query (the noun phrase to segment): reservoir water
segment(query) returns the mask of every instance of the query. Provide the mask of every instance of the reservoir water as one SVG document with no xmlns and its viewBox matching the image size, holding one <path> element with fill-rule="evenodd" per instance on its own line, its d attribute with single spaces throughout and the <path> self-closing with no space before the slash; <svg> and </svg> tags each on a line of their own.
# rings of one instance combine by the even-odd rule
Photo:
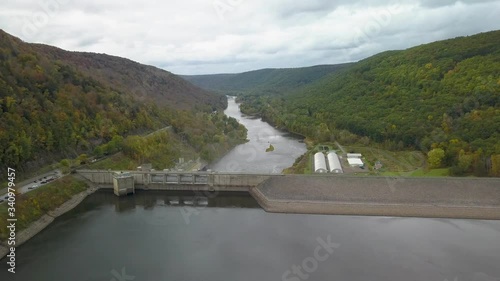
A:
<svg viewBox="0 0 500 281">
<path fill-rule="evenodd" d="M 172 280 L 237 281 L 308 280 L 391 281 L 500 281 L 500 221 L 485 221 L 434 219 L 279 214 L 265 213 L 250 196 L 244 193 L 212 194 L 179 193 L 146 191 L 119 198 L 109 191 L 100 191 L 86 198 L 78 207 L 58 218 L 42 232 L 16 250 L 16 274 L 7 273 L 7 259 L 0 260 L 0 280 L 53 281 L 153 281 Z M 257 133 L 262 128 L 267 131 L 265 123 L 240 116 L 243 123 L 261 122 L 263 127 L 248 127 L 250 141 L 241 160 L 236 153 L 228 159 L 240 163 L 238 171 L 255 172 L 277 171 L 292 164 L 294 158 L 280 151 L 285 139 L 292 139 L 298 147 L 302 145 L 292 138 L 276 133 Z M 271 141 L 277 154 L 265 154 L 265 149 Z M 212 168 L 219 170 L 225 170 L 222 160 Z M 255 147 L 255 155 L 247 159 L 251 147 Z M 269 159 L 285 159 L 283 163 L 274 162 Z M 260 136 L 253 143 L 252 136 Z M 268 159 L 259 165 L 259 159 Z"/>
</svg>

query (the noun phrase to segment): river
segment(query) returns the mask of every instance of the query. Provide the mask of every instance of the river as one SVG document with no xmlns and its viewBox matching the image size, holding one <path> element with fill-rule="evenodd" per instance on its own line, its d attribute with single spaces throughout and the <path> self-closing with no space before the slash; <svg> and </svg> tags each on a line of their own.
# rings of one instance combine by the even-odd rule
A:
<svg viewBox="0 0 500 281">
<path fill-rule="evenodd" d="M 192 280 L 217 281 L 244 280 L 288 280 L 293 281 L 310 280 L 386 281 L 390 280 L 419 281 L 500 281 L 500 221 L 487 221 L 405 218 L 280 214 L 265 213 L 247 193 L 205 194 L 141 191 L 132 196 L 118 198 L 109 191 L 100 191 L 85 199 L 78 207 L 58 218 L 42 232 L 16 250 L 17 266 L 15 275 L 7 273 L 6 258 L 0 262 L 0 280 L 53 281 L 133 281 Z M 250 142 L 237 149 L 248 154 L 241 154 L 242 159 L 233 151 L 214 165 L 212 169 L 251 172 L 276 172 L 292 164 L 295 156 L 286 156 L 283 151 L 289 151 L 299 155 L 303 152 L 285 148 L 288 139 L 296 143 L 291 146 L 303 147 L 300 143 L 278 131 L 269 131 L 268 125 L 256 119 L 247 118 L 229 113 L 248 126 Z M 275 154 L 264 152 L 270 142 L 276 147 Z M 228 161 L 236 161 L 240 170 L 225 166 Z M 238 107 L 231 100 L 228 112 Z M 269 159 L 284 159 L 283 164 Z M 259 158 L 266 162 L 259 166 Z"/>
<path fill-rule="evenodd" d="M 275 129 L 267 123 L 258 118 L 246 116 L 239 111 L 239 106 L 236 102 L 234 97 L 228 97 L 228 108 L 223 112 L 227 115 L 236 119 L 248 129 L 247 143 L 239 145 L 219 160 L 209 166 L 209 168 L 215 171 L 224 172 L 266 173 L 281 173 L 283 169 L 290 167 L 298 157 L 306 152 L 306 145 L 296 137 L 288 133 Z M 266 152 L 270 145 L 274 146 L 274 151 Z"/>
</svg>

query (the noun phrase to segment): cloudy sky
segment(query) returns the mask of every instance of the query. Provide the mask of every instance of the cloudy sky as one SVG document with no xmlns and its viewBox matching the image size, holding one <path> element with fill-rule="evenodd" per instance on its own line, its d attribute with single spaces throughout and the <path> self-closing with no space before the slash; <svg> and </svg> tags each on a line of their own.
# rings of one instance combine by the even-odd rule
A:
<svg viewBox="0 0 500 281">
<path fill-rule="evenodd" d="M 406 1 L 400 0 L 375 1 L 361 0 L 179 0 L 150 1 L 144 0 L 3 0 L 0 12 L 0 28 L 28 42 L 36 42 L 54 45 L 67 50 L 97 52 L 126 57 L 139 62 L 153 65 L 180 74 L 194 74 L 239 72 L 263 68 L 295 67 L 356 61 L 385 50 L 406 48 L 433 41 L 500 29 L 500 0 L 435 0 Z"/>
</svg>

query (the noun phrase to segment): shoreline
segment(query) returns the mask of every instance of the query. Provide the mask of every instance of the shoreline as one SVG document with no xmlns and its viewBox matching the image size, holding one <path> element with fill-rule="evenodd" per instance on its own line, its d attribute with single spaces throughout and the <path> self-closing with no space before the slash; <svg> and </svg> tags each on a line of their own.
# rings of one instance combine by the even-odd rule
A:
<svg viewBox="0 0 500 281">
<path fill-rule="evenodd" d="M 58 217 L 68 212 L 76 207 L 86 198 L 100 189 L 92 183 L 85 179 L 85 181 L 89 187 L 84 191 L 74 195 L 74 196 L 55 209 L 46 213 L 41 217 L 37 220 L 33 222 L 26 228 L 21 231 L 16 232 L 16 242 L 15 249 L 25 243 L 39 233 L 48 226 Z M 7 245 L 7 241 L 1 241 L 0 246 L 0 259 L 3 259 L 10 251 L 10 246 Z"/>
</svg>

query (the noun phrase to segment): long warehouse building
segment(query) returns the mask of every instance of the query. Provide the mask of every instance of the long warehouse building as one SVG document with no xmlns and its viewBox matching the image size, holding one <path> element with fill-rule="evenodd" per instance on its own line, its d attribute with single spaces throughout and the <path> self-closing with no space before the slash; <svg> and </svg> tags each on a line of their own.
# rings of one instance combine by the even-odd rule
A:
<svg viewBox="0 0 500 281">
<path fill-rule="evenodd" d="M 319 152 L 314 155 L 314 169 L 315 173 L 326 173 L 328 172 L 326 164 L 325 155 L 321 152 Z"/>
<path fill-rule="evenodd" d="M 328 159 L 329 169 L 331 173 L 343 173 L 343 171 L 340 160 L 338 156 L 335 152 L 329 152 L 327 158 L 328 156 Z"/>
</svg>

